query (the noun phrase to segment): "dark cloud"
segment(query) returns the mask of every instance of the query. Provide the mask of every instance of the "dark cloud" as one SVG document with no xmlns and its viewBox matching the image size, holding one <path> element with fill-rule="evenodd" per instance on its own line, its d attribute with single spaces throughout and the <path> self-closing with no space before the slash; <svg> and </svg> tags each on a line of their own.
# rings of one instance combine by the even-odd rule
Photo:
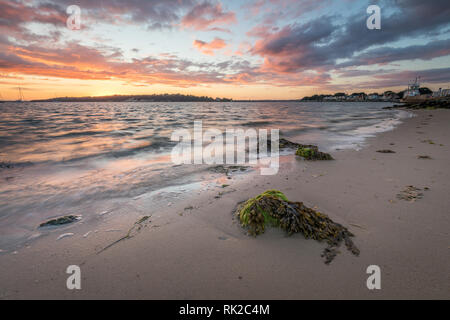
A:
<svg viewBox="0 0 450 320">
<path fill-rule="evenodd" d="M 374 76 L 374 77 L 380 85 L 388 83 L 393 84 L 403 83 L 407 79 L 413 79 L 419 75 L 423 81 L 427 83 L 439 83 L 450 82 L 450 67 L 445 68 L 438 68 L 422 70 L 408 71 L 403 71 L 392 73 L 383 74 Z"/>
<path fill-rule="evenodd" d="M 217 25 L 227 25 L 236 22 L 236 17 L 234 12 L 229 11 L 225 11 L 220 3 L 214 3 L 205 1 L 193 7 L 182 19 L 181 24 L 183 27 L 190 28 L 197 30 L 207 30 L 224 31 L 228 31 L 222 28 L 218 28 Z"/>
<path fill-rule="evenodd" d="M 421 45 L 415 45 L 403 47 L 395 47 L 387 46 L 371 49 L 356 56 L 348 62 L 338 64 L 337 67 L 343 67 L 367 65 L 378 64 L 384 64 L 396 61 L 421 59 L 422 60 L 429 60 L 438 57 L 450 55 L 450 39 L 445 40 L 439 40 Z"/>
<path fill-rule="evenodd" d="M 396 61 L 396 59 L 405 60 L 407 56 L 426 59 L 438 56 L 445 55 L 447 51 L 443 48 L 446 42 L 430 43 L 411 47 L 411 52 L 407 53 L 408 49 L 400 49 L 392 48 L 392 57 L 387 47 L 370 51 L 372 47 L 389 44 L 395 41 L 440 34 L 444 29 L 450 25 L 450 6 L 447 0 L 437 0 L 432 3 L 415 0 L 388 1 L 393 12 L 388 16 L 383 16 L 381 30 L 370 30 L 366 28 L 367 14 L 357 14 L 350 17 L 342 24 L 342 17 L 334 16 L 322 16 L 306 23 L 288 25 L 279 31 L 260 34 L 265 37 L 255 43 L 251 53 L 265 57 L 265 67 L 280 72 L 296 72 L 314 69 L 334 69 L 339 59 L 356 59 L 345 64 L 354 65 L 364 64 L 367 59 L 377 54 L 384 53 L 377 63 L 385 63 Z M 364 50 L 369 50 L 364 57 Z M 390 11 L 383 7 L 384 12 Z"/>
<path fill-rule="evenodd" d="M 156 29 L 167 28 L 178 22 L 184 12 L 196 4 L 196 0 L 129 0 L 125 1 L 119 0 L 97 1 L 87 0 L 79 0 L 75 2 L 82 10 L 83 15 L 88 15 L 89 21 L 96 22 L 102 22 L 118 24 L 123 23 L 144 24 L 151 29 Z M 66 8 L 70 5 L 75 4 L 72 0 L 62 0 L 54 1 L 54 4 L 62 8 Z"/>
<path fill-rule="evenodd" d="M 366 89 L 391 88 L 395 87 L 404 88 L 406 83 L 409 79 L 413 79 L 420 76 L 422 83 L 426 83 L 427 85 L 434 84 L 450 83 L 450 68 L 435 68 L 431 69 L 408 71 L 403 71 L 389 72 L 373 75 L 372 76 L 370 81 L 365 81 L 354 83 L 350 85 L 340 85 L 336 86 L 330 85 L 330 89 L 335 90 L 345 90 L 350 86 L 353 90 L 358 89 Z"/>
<path fill-rule="evenodd" d="M 141 24 L 145 25 L 150 29 L 158 29 L 169 28 L 178 23 L 183 15 L 197 4 L 197 0 L 130 0 L 126 1 L 118 0 L 99 1 L 87 0 L 79 0 L 75 1 L 69 0 L 47 0 L 39 1 L 11 0 L 13 1 L 0 0 L 0 28 L 3 27 L 10 32 L 14 31 L 19 32 L 24 32 L 24 25 L 30 22 L 48 24 L 50 24 L 63 29 L 66 25 L 67 16 L 66 9 L 71 5 L 77 4 L 81 9 L 83 21 L 85 21 L 83 27 L 87 28 L 91 23 L 128 24 Z"/>
</svg>

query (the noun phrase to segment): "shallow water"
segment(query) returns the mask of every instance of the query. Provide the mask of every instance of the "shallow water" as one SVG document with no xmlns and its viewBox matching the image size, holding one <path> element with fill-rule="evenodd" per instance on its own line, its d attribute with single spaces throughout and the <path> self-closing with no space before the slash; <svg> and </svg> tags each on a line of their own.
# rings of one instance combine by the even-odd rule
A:
<svg viewBox="0 0 450 320">
<path fill-rule="evenodd" d="M 82 211 L 89 215 L 99 201 L 107 202 L 113 199 L 128 199 L 172 185 L 193 183 L 205 179 L 206 166 L 183 165 L 178 167 L 171 162 L 170 153 L 174 143 L 169 140 L 173 130 L 184 128 L 192 131 L 194 120 L 203 120 L 203 129 L 216 128 L 224 132 L 226 128 L 280 129 L 281 136 L 294 141 L 307 144 L 316 144 L 325 151 L 348 148 L 359 148 L 366 138 L 383 131 L 390 130 L 409 114 L 401 111 L 383 110 L 390 103 L 304 103 L 292 102 L 216 103 L 144 103 L 0 103 L 0 162 L 13 164 L 13 168 L 0 168 L 0 249 L 31 234 L 38 223 L 52 216 L 78 214 Z"/>
</svg>

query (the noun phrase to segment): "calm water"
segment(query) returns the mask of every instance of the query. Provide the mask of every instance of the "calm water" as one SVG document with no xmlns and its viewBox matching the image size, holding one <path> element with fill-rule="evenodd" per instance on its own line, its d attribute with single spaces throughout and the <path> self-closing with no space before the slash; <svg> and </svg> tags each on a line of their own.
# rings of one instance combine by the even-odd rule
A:
<svg viewBox="0 0 450 320">
<path fill-rule="evenodd" d="M 194 120 L 202 120 L 204 128 L 213 127 L 222 130 L 226 128 L 277 128 L 285 138 L 298 142 L 316 144 L 328 152 L 338 148 L 358 148 L 366 138 L 376 133 L 392 129 L 407 113 L 383 109 L 385 103 L 316 103 L 272 102 L 267 103 L 0 103 L 0 162 L 13 164 L 13 168 L 0 169 L 0 250 L 5 239 L 32 232 L 39 221 L 51 216 L 78 213 L 82 204 L 85 210 L 87 205 L 103 200 L 135 197 L 147 192 L 175 184 L 192 182 L 205 167 L 191 165 L 175 166 L 171 163 L 170 154 L 173 143 L 169 139 L 174 130 L 184 128 L 192 130 Z"/>
</svg>

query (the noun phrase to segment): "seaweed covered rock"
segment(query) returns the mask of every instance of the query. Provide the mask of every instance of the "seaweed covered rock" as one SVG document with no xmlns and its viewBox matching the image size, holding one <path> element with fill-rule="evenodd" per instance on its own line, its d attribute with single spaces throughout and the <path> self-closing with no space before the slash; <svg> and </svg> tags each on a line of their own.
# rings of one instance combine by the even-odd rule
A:
<svg viewBox="0 0 450 320">
<path fill-rule="evenodd" d="M 296 150 L 296 155 L 304 157 L 307 160 L 334 160 L 331 155 L 323 152 L 320 152 L 318 146 L 312 145 L 307 145 L 294 142 L 288 140 L 283 138 L 281 138 L 277 141 L 279 146 L 279 150 L 293 149 Z M 272 142 L 270 138 L 267 141 L 267 152 L 271 151 L 272 147 Z M 260 153 L 260 146 L 258 142 L 257 148 L 257 152 Z"/>
<path fill-rule="evenodd" d="M 286 139 L 282 138 L 280 138 L 279 141 L 279 148 L 282 149 L 289 148 L 293 149 L 297 149 L 300 146 L 305 146 L 303 145 L 298 143 L 292 142 Z"/>
<path fill-rule="evenodd" d="M 381 149 L 383 150 L 378 150 L 375 152 L 382 153 L 386 153 L 384 154 L 391 153 L 396 153 L 395 151 L 388 149 Z"/>
<path fill-rule="evenodd" d="M 234 165 L 217 165 L 215 166 L 210 168 L 209 170 L 215 173 L 221 173 L 227 175 L 225 176 L 229 176 L 232 174 L 237 172 L 241 172 L 249 170 L 250 167 L 248 166 Z"/>
<path fill-rule="evenodd" d="M 282 192 L 275 190 L 269 190 L 248 200 L 237 208 L 236 213 L 242 226 L 247 229 L 250 235 L 254 236 L 264 233 L 266 226 L 280 227 L 290 235 L 294 233 L 302 233 L 306 239 L 313 239 L 319 241 L 326 241 L 329 245 L 324 251 L 322 255 L 325 259 L 326 264 L 330 263 L 338 252 L 336 249 L 343 241 L 348 249 L 355 255 L 359 255 L 359 251 L 350 238 L 354 236 L 348 229 L 339 224 L 334 222 L 326 215 L 307 207 L 301 202 L 290 202 Z"/>
<path fill-rule="evenodd" d="M 64 216 L 52 219 L 42 223 L 38 226 L 40 227 L 57 226 L 67 224 L 80 220 L 81 218 L 80 216 L 70 215 L 66 216 Z"/>
<path fill-rule="evenodd" d="M 283 138 L 281 138 L 275 142 L 279 143 L 278 144 L 279 150 L 293 149 L 296 150 L 301 144 L 294 142 L 288 140 Z M 272 150 L 272 141 L 270 137 L 268 137 L 266 142 L 265 142 L 267 146 L 267 152 L 271 152 Z M 258 155 L 260 152 L 260 141 L 258 141 L 257 148 Z"/>
<path fill-rule="evenodd" d="M 300 145 L 297 150 L 296 153 L 297 156 L 301 156 L 307 160 L 334 160 L 332 156 L 328 153 L 320 152 L 317 146 L 311 145 Z"/>
<path fill-rule="evenodd" d="M 389 107 L 385 107 L 382 109 L 396 109 L 400 108 L 413 109 L 426 109 L 430 110 L 439 109 L 450 109 L 450 98 L 446 97 L 434 99 L 429 99 L 422 101 L 404 101 L 404 104 L 398 105 L 394 105 Z"/>
<path fill-rule="evenodd" d="M 14 168 L 14 165 L 12 163 L 4 162 L 0 162 L 0 169 L 10 169 Z"/>
</svg>

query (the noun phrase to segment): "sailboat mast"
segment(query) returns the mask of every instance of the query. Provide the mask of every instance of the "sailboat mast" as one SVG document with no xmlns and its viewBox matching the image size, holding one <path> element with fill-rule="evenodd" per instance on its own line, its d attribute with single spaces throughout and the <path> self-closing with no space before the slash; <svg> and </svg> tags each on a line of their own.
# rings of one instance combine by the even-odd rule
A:
<svg viewBox="0 0 450 320">
<path fill-rule="evenodd" d="M 19 101 L 23 101 L 23 96 L 22 91 L 20 85 L 19 87 Z"/>
</svg>

